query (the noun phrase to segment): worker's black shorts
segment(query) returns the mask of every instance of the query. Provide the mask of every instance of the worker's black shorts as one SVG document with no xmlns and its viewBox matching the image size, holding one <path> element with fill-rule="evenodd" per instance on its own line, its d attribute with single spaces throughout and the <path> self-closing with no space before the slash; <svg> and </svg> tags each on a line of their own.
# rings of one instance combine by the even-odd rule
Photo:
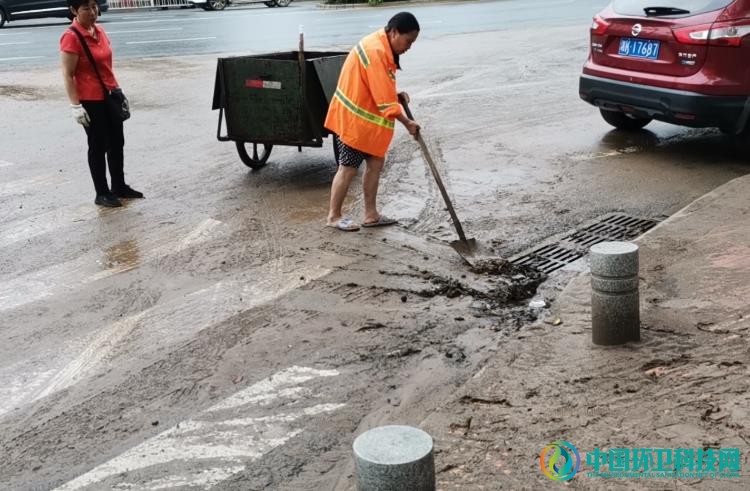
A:
<svg viewBox="0 0 750 491">
<path fill-rule="evenodd" d="M 340 140 L 337 135 L 334 135 L 334 144 L 337 145 L 338 151 L 338 165 L 349 167 L 358 168 L 364 160 L 370 156 L 370 155 L 347 145 Z"/>
</svg>

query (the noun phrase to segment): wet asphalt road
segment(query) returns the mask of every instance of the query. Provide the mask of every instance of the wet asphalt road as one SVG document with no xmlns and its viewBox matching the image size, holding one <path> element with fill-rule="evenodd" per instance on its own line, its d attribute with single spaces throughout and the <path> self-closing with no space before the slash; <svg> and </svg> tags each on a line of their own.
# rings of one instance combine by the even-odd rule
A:
<svg viewBox="0 0 750 491">
<path fill-rule="evenodd" d="M 528 0 L 520 1 L 470 2 L 450 4 L 415 4 L 373 9 L 365 7 L 337 9 L 319 8 L 315 2 L 294 2 L 285 8 L 268 8 L 261 4 L 248 4 L 210 12 L 196 8 L 190 9 L 150 10 L 104 13 L 100 21 L 110 36 L 119 59 L 218 53 L 240 53 L 247 54 L 296 49 L 299 29 L 303 26 L 307 45 L 324 48 L 340 44 L 348 45 L 356 41 L 362 34 L 383 26 L 394 13 L 408 8 L 416 14 L 421 24 L 423 38 L 436 39 L 442 36 L 470 32 L 482 32 L 523 27 L 528 28 L 531 35 L 542 36 L 541 27 L 589 18 L 607 2 L 600 0 Z M 48 19 L 13 21 L 0 30 L 0 71 L 56 64 L 58 59 L 57 48 L 60 34 L 69 22 L 64 19 Z"/>
<path fill-rule="evenodd" d="M 458 388 L 530 315 L 525 300 L 488 310 L 488 298 L 466 291 L 486 291 L 493 278 L 469 273 L 444 241 L 454 238 L 438 194 L 414 144 L 399 128 L 383 179 L 381 208 L 401 221 L 400 227 L 343 234 L 321 226 L 334 167 L 329 142 L 321 149 L 274 148 L 268 167 L 251 173 L 240 162 L 232 144 L 215 141 L 216 113 L 210 110 L 216 55 L 119 57 L 117 73 L 133 104 L 133 119 L 126 124 L 126 176 L 148 198 L 115 210 L 96 209 L 86 165 L 83 132 L 70 119 L 55 61 L 13 66 L 3 63 L 0 92 L 0 408 L 0 489 L 349 489 L 352 485 L 350 447 L 353 437 L 377 423 L 419 423 Z M 412 106 L 469 233 L 504 258 L 613 210 L 647 218 L 669 214 L 750 167 L 715 130 L 691 130 L 655 123 L 632 135 L 610 131 L 594 109 L 577 99 L 577 77 L 586 52 L 589 6 L 573 17 L 550 18 L 543 37 L 527 22 L 510 23 L 494 30 L 424 36 L 405 57 L 398 85 L 412 95 Z M 445 5 L 414 6 L 449 20 L 470 6 Z M 531 18 L 519 1 L 479 3 L 511 9 Z M 223 17 L 270 12 L 256 7 L 220 13 Z M 354 192 L 348 206 L 357 217 L 361 200 Z M 208 15 L 202 12 L 168 11 L 152 15 Z M 561 270 L 552 281 L 562 281 L 574 272 Z M 296 40 L 297 20 L 288 24 Z"/>
</svg>

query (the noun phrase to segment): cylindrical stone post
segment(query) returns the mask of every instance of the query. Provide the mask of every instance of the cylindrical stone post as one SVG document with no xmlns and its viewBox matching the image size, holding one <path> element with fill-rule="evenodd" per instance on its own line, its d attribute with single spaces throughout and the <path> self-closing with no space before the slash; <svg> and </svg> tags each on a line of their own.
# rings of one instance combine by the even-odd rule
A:
<svg viewBox="0 0 750 491">
<path fill-rule="evenodd" d="M 357 487 L 358 491 L 434 491 L 436 487 L 433 453 L 433 441 L 430 435 L 419 429 L 408 426 L 393 425 L 374 428 L 358 436 L 352 444 L 356 463 Z"/>
<path fill-rule="evenodd" d="M 592 299 L 592 340 L 595 345 L 616 345 L 640 339 L 638 256 L 638 246 L 628 242 L 603 242 L 590 247 Z"/>
</svg>

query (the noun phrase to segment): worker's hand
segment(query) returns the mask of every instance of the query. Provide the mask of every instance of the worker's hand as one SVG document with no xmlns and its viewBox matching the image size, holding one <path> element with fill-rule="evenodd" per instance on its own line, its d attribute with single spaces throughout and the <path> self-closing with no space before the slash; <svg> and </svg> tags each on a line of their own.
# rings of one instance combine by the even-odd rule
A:
<svg viewBox="0 0 750 491">
<path fill-rule="evenodd" d="M 80 104 L 70 104 L 71 112 L 74 120 L 85 127 L 88 127 L 90 122 L 90 117 L 84 107 Z"/>
<path fill-rule="evenodd" d="M 399 101 L 403 101 L 407 103 L 411 102 L 410 101 L 410 99 L 408 93 L 404 91 L 400 92 L 398 94 Z"/>
<path fill-rule="evenodd" d="M 416 122 L 412 120 L 408 120 L 405 124 L 406 128 L 409 132 L 412 135 L 416 137 L 418 134 L 420 129 L 420 125 L 416 123 Z"/>
</svg>

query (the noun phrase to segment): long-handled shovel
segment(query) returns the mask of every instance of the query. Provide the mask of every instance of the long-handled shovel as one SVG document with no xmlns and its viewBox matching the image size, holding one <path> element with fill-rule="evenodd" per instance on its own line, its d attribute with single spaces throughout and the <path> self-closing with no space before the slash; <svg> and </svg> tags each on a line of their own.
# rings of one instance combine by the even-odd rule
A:
<svg viewBox="0 0 750 491">
<path fill-rule="evenodd" d="M 470 266 L 471 262 L 467 259 L 474 256 L 477 249 L 477 241 L 473 238 L 466 238 L 463 228 L 459 220 L 439 174 L 435 163 L 419 131 L 415 138 L 419 144 L 424 158 L 428 165 L 440 191 L 452 220 L 454 226 L 459 237 L 459 240 L 454 240 L 449 244 Z M 399 101 L 403 107 L 409 119 L 414 119 L 406 99 L 399 93 Z"/>
</svg>

